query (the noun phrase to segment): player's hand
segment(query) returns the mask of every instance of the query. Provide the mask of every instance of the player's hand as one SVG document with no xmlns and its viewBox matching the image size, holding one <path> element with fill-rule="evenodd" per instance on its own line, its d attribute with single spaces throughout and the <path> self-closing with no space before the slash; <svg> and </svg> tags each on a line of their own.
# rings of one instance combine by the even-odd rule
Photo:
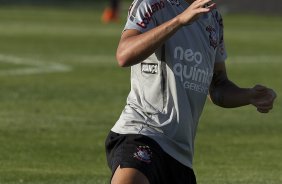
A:
<svg viewBox="0 0 282 184">
<path fill-rule="evenodd" d="M 251 96 L 250 103 L 256 107 L 259 112 L 263 113 L 267 113 L 273 108 L 273 104 L 276 97 L 276 92 L 275 94 L 274 90 L 268 88 L 260 85 L 257 85 L 251 89 Z"/>
<path fill-rule="evenodd" d="M 203 14 L 203 13 L 207 13 L 211 11 L 216 7 L 216 4 L 211 1 L 213 0 L 195 0 L 184 12 L 179 15 L 178 16 L 179 20 L 181 25 L 186 25 L 190 24 L 194 21 L 199 18 L 199 16 Z"/>
</svg>

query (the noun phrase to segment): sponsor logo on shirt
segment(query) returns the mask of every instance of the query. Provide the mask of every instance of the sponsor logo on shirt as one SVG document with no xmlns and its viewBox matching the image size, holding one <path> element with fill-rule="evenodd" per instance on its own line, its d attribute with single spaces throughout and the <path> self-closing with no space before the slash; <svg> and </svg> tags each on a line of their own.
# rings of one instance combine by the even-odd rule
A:
<svg viewBox="0 0 282 184">
<path fill-rule="evenodd" d="M 144 73 L 153 74 L 157 74 L 158 72 L 158 64 L 152 63 L 141 63 L 141 71 Z"/>
<path fill-rule="evenodd" d="M 178 76 L 183 84 L 184 88 L 187 89 L 201 93 L 205 94 L 209 94 L 208 93 L 209 86 L 213 76 L 213 72 L 209 68 L 205 68 L 205 69 L 198 67 L 202 65 L 203 60 L 203 56 L 202 53 L 197 51 L 193 51 L 192 49 L 183 49 L 183 48 L 179 46 L 174 49 L 174 59 L 182 61 L 183 62 L 176 63 L 173 67 L 173 71 L 176 76 Z M 187 64 L 187 62 L 189 63 L 191 64 Z"/>
<path fill-rule="evenodd" d="M 142 15 L 142 21 L 140 22 L 135 23 L 142 28 L 145 29 L 152 19 L 153 14 L 164 8 L 165 6 L 164 0 L 162 0 L 160 1 L 155 3 L 151 5 L 150 6 L 147 11 L 147 12 L 144 13 L 144 15 Z"/>
</svg>

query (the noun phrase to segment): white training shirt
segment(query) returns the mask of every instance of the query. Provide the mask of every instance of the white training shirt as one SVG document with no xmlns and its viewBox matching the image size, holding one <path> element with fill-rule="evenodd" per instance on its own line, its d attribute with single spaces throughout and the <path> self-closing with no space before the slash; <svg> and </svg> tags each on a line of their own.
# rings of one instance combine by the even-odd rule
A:
<svg viewBox="0 0 282 184">
<path fill-rule="evenodd" d="M 124 134 L 143 134 L 153 139 L 161 146 L 164 151 L 183 164 L 192 168 L 193 155 L 194 149 L 194 141 L 198 122 L 204 106 L 213 74 L 213 70 L 215 62 L 224 62 L 226 58 L 226 53 L 224 48 L 222 19 L 217 10 L 216 10 L 202 16 L 192 24 L 181 28 L 158 49 L 149 57 L 142 62 L 131 67 L 131 90 L 127 100 L 127 104 L 124 109 L 119 119 L 112 129 L 113 132 Z M 125 29 L 134 29 L 144 33 L 170 20 L 184 11 L 190 5 L 184 0 L 135 0 L 130 8 Z"/>
</svg>

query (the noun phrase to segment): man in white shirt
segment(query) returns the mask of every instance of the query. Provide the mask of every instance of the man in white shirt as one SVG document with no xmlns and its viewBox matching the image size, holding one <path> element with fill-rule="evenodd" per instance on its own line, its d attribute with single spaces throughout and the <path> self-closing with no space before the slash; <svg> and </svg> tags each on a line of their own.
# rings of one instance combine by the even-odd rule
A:
<svg viewBox="0 0 282 184">
<path fill-rule="evenodd" d="M 223 23 L 220 13 L 215 9 L 216 4 L 209 0 L 135 0 L 130 8 L 126 24 L 120 40 L 116 56 L 120 67 L 131 67 L 131 90 L 127 100 L 127 104 L 119 119 L 111 130 L 106 142 L 106 146 L 108 163 L 113 173 L 112 184 L 179 184 L 195 184 L 196 180 L 193 171 L 194 140 L 199 119 L 208 94 L 216 105 L 227 108 L 238 107 L 251 104 L 255 106 L 260 113 L 268 113 L 272 108 L 276 95 L 273 90 L 258 84 L 252 88 L 240 88 L 230 81 L 227 76 L 225 66 L 226 54 L 223 35 Z"/>
</svg>

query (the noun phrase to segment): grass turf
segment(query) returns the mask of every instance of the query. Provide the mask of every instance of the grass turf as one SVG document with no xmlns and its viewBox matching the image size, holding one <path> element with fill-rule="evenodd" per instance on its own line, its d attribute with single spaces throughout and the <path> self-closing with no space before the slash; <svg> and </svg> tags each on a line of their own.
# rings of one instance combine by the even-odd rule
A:
<svg viewBox="0 0 282 184">
<path fill-rule="evenodd" d="M 114 55 L 122 27 L 123 19 L 120 24 L 104 25 L 100 23 L 101 10 L 95 9 L 32 8 L 2 7 L 0 11 L 1 24 L 0 29 L 0 90 L 0 184 L 16 184 L 20 183 L 39 184 L 108 183 L 110 172 L 106 165 L 104 150 L 104 140 L 109 130 L 118 118 L 123 107 L 130 88 L 129 83 L 129 69 L 119 69 L 115 62 Z M 270 17 L 243 15 L 227 15 L 225 19 L 225 37 L 229 58 L 227 62 L 229 77 L 241 86 L 249 87 L 261 82 L 272 87 L 278 92 L 278 98 L 273 111 L 266 115 L 258 114 L 254 108 L 249 106 L 238 109 L 223 109 L 215 106 L 208 102 L 202 117 L 196 141 L 195 162 L 195 171 L 197 175 L 199 184 L 237 184 L 241 183 L 256 184 L 280 184 L 282 180 L 282 151 L 281 142 L 282 138 L 281 105 L 279 94 L 282 89 L 281 82 L 282 50 L 282 23 L 279 17 Z M 72 71 L 63 71 L 51 70 L 47 72 L 38 69 L 38 65 L 43 68 L 54 63 L 69 67 Z M 31 74 L 23 72 L 27 68 L 34 68 L 37 73 Z"/>
</svg>

